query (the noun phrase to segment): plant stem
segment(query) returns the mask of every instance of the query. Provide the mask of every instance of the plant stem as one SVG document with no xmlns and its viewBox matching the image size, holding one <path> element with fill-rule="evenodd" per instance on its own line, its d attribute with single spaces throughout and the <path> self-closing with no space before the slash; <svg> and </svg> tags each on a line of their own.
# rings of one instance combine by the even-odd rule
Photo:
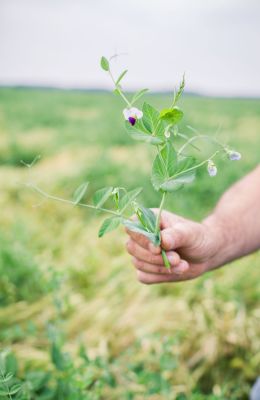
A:
<svg viewBox="0 0 260 400">
<path fill-rule="evenodd" d="M 156 232 L 159 233 L 160 231 L 160 223 L 161 215 L 162 211 L 166 196 L 166 192 L 164 192 L 162 197 L 159 209 L 159 211 L 157 215 L 156 224 Z M 165 267 L 168 269 L 170 269 L 171 266 L 167 257 L 166 253 L 164 249 L 162 249 L 162 256 L 164 263 Z"/>
<path fill-rule="evenodd" d="M 114 84 L 116 89 L 117 89 L 119 95 L 121 96 L 128 106 L 129 107 L 131 107 L 131 104 L 123 93 L 118 85 L 117 86 L 114 78 L 110 70 L 108 71 L 111 78 Z"/>
<path fill-rule="evenodd" d="M 156 224 L 156 232 L 159 232 L 160 228 L 160 222 L 162 210 L 165 200 L 166 196 L 166 192 L 164 192 L 162 196 L 161 202 L 160 204 L 159 211 L 157 215 Z"/>
<path fill-rule="evenodd" d="M 192 144 L 192 142 L 199 139 L 206 140 L 210 141 L 216 144 L 222 148 L 223 149 L 225 149 L 225 146 L 217 140 L 207 135 L 196 135 L 198 136 L 194 136 L 188 140 L 187 141 L 187 142 L 183 144 L 183 146 L 179 149 L 178 154 L 181 154 L 183 151 L 187 146 Z"/>
<path fill-rule="evenodd" d="M 194 165 L 194 166 L 180 172 L 168 178 L 167 181 L 168 183 L 168 181 L 186 173 L 196 169 L 202 166 L 208 162 L 210 158 L 211 159 L 212 159 L 221 151 L 219 150 L 214 153 L 208 158 L 204 160 L 198 164 Z"/>
<path fill-rule="evenodd" d="M 79 203 L 75 204 L 75 202 L 65 199 L 55 196 L 49 194 L 45 192 L 36 186 L 30 183 L 29 182 L 26 186 L 31 188 L 44 197 L 52 200 L 61 202 L 72 205 L 76 205 L 87 208 L 102 211 L 117 216 L 123 216 L 122 213 L 121 213 L 104 208 L 93 206 L 95 205 L 90 205 L 82 203 Z"/>
</svg>

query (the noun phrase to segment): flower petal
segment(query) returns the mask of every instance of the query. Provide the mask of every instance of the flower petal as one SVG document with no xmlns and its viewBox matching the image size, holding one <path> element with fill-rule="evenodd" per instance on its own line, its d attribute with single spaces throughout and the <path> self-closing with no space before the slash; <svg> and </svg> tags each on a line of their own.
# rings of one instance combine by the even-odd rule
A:
<svg viewBox="0 0 260 400">
<path fill-rule="evenodd" d="M 128 119 L 131 115 L 131 113 L 130 109 L 126 108 L 123 110 L 123 113 L 124 117 L 127 121 Z"/>
</svg>

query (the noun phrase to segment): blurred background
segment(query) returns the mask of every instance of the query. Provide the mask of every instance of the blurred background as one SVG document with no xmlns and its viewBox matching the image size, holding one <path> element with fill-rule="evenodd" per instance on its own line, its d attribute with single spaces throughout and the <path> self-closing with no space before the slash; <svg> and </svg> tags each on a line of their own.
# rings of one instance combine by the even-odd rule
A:
<svg viewBox="0 0 260 400">
<path fill-rule="evenodd" d="M 189 135 L 189 124 L 205 134 L 218 134 L 220 139 L 243 154 L 240 163 L 217 160 L 219 173 L 214 179 L 201 169 L 195 183 L 169 197 L 165 208 L 198 221 L 210 212 L 223 192 L 235 181 L 259 164 L 260 128 L 260 78 L 259 34 L 260 3 L 253 0 L 220 0 L 216 2 L 197 0 L 126 0 L 122 3 L 118 0 L 0 0 L 0 206 L 0 304 L 1 376 L 10 371 L 14 376 L 9 385 L 23 385 L 11 397 L 27 399 L 167 399 L 185 400 L 248 399 L 249 388 L 260 373 L 260 315 L 259 252 L 191 282 L 153 286 L 140 286 L 125 250 L 123 229 L 98 240 L 97 233 L 103 217 L 79 208 L 44 200 L 23 185 L 27 182 L 33 182 L 49 193 L 70 199 L 76 188 L 84 181 L 91 182 L 85 201 L 89 202 L 95 190 L 104 186 L 144 187 L 141 202 L 150 207 L 158 207 L 159 195 L 154 192 L 149 180 L 153 149 L 132 141 L 125 131 L 122 113 L 124 105 L 112 92 L 112 83 L 99 65 L 100 56 L 118 55 L 112 65 L 115 74 L 129 68 L 123 87 L 129 93 L 147 86 L 152 91 L 145 97 L 152 105 L 161 108 L 168 105 L 184 71 L 186 75 L 186 91 L 180 104 L 185 114 L 180 129 Z M 20 162 L 31 163 L 39 154 L 41 159 L 29 170 Z"/>
</svg>

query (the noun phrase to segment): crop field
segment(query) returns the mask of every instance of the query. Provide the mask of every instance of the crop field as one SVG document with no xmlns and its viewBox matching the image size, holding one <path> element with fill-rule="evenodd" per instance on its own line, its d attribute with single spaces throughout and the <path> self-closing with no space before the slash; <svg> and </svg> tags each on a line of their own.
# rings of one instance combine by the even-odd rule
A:
<svg viewBox="0 0 260 400">
<path fill-rule="evenodd" d="M 126 236 L 122 228 L 98 240 L 98 234 L 103 215 L 43 198 L 25 185 L 31 182 L 50 194 L 71 199 L 76 188 L 85 181 L 91 182 L 85 200 L 89 201 L 98 188 L 106 186 L 144 187 L 140 200 L 148 207 L 158 207 L 160 197 L 155 193 L 149 180 L 151 162 L 154 157 L 154 149 L 132 141 L 125 131 L 121 101 L 110 93 L 49 90 L 4 89 L 0 90 L 0 306 L 1 375 L 10 372 L 14 375 L 13 384 L 21 384 L 19 391 L 5 398 L 72 400 L 205 400 L 246 400 L 252 384 L 260 372 L 260 252 L 253 254 L 193 281 L 183 283 L 148 286 L 139 283 L 125 248 Z M 183 189 L 167 197 L 166 209 L 199 221 L 210 212 L 223 192 L 234 182 L 256 166 L 260 159 L 260 100 L 208 98 L 186 95 L 181 103 L 185 116 L 180 128 L 189 136 L 188 126 L 194 127 L 203 133 L 214 134 L 243 154 L 240 162 L 231 162 L 222 158 L 216 160 L 219 174 L 211 179 L 204 168 L 198 171 L 199 180 Z M 148 96 L 151 104 L 165 106 L 170 100 L 170 94 L 152 94 Z M 30 164 L 38 155 L 42 156 L 31 169 L 23 164 Z"/>
</svg>

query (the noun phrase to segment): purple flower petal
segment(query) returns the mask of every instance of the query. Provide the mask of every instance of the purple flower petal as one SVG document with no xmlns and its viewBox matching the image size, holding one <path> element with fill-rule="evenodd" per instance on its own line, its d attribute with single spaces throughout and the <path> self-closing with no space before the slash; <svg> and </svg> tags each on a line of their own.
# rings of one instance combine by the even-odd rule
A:
<svg viewBox="0 0 260 400">
<path fill-rule="evenodd" d="M 133 117 L 129 117 L 128 120 L 132 126 L 135 125 L 136 121 L 137 120 Z"/>
</svg>

